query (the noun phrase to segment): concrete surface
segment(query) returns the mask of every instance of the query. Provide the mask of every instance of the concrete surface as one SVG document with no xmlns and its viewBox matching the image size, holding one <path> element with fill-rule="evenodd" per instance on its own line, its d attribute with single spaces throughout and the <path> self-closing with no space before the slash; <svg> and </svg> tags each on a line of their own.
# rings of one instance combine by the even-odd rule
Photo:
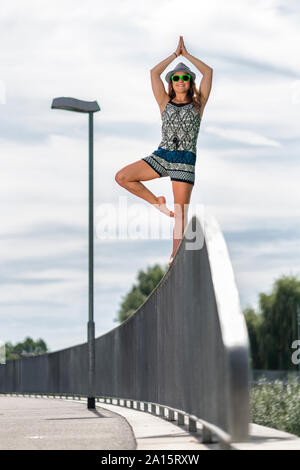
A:
<svg viewBox="0 0 300 470">
<path fill-rule="evenodd" d="M 214 443 L 206 444 L 201 444 L 201 425 L 197 424 L 198 433 L 188 433 L 188 422 L 185 418 L 185 425 L 180 427 L 173 423 L 161 418 L 139 411 L 114 405 L 101 403 L 102 408 L 118 413 L 124 417 L 132 427 L 137 443 L 137 450 L 148 449 L 146 450 L 169 449 L 180 450 L 184 449 L 203 450 L 221 450 L 220 444 L 214 436 Z M 300 450 L 300 438 L 292 434 L 252 423 L 249 423 L 249 442 L 232 443 L 232 447 L 237 450 L 269 450 L 267 449 L 289 450 L 293 449 Z"/>
<path fill-rule="evenodd" d="M 198 433 L 189 433 L 187 416 L 183 426 L 179 426 L 166 418 L 161 418 L 152 414 L 136 410 L 136 401 L 133 408 L 129 408 L 100 402 L 96 402 L 96 410 L 88 410 L 86 406 L 86 399 L 78 400 L 51 398 L 37 398 L 14 396 L 0 396 L 0 450 L 27 449 L 68 449 L 127 450 L 219 450 L 220 446 L 216 438 L 214 443 L 208 444 L 201 444 L 201 425 L 197 423 Z M 300 437 L 274 429 L 250 423 L 249 428 L 250 437 L 248 442 L 234 443 L 233 448 L 241 450 L 300 450 Z"/>
<path fill-rule="evenodd" d="M 137 443 L 137 450 L 209 450 L 209 447 L 201 443 L 201 433 L 190 433 L 188 430 L 188 423 L 186 419 L 184 426 L 178 426 L 176 423 L 149 413 L 130 408 L 102 403 L 97 403 L 97 407 L 118 413 L 126 419 L 133 429 Z M 212 444 L 213 447 L 219 446 L 216 444 Z M 157 410 L 158 413 L 158 405 Z"/>
<path fill-rule="evenodd" d="M 52 450 L 92 449 L 97 450 L 136 450 L 136 441 L 132 429 L 125 419 L 120 415 L 105 409 L 87 410 L 86 402 L 45 398 L 12 397 L 1 396 L 0 401 L 0 450 L 29 449 L 43 450 L 47 449 Z"/>
<path fill-rule="evenodd" d="M 249 428 L 249 433 L 250 437 L 249 442 L 237 443 L 234 444 L 234 447 L 239 450 L 300 450 L 300 438 L 292 434 L 271 428 L 250 423 Z"/>
</svg>

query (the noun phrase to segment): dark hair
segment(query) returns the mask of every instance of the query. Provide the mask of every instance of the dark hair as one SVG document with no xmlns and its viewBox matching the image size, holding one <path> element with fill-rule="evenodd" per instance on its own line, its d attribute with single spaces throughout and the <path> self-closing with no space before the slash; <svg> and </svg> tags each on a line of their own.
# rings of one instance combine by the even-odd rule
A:
<svg viewBox="0 0 300 470">
<path fill-rule="evenodd" d="M 202 105 L 202 97 L 199 91 L 197 90 L 195 82 L 191 76 L 190 81 L 190 86 L 187 92 L 187 99 L 190 99 L 193 104 L 195 110 L 198 110 L 200 113 L 200 109 Z M 171 99 L 175 98 L 176 94 L 173 87 L 172 82 L 172 80 L 170 80 L 168 86 L 168 94 Z"/>
</svg>

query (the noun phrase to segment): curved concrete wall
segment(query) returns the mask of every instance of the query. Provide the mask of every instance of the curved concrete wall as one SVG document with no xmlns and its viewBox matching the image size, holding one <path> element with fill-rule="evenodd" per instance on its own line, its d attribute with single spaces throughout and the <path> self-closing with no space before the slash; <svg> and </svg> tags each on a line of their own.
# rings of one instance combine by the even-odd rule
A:
<svg viewBox="0 0 300 470">
<path fill-rule="evenodd" d="M 248 336 L 231 265 L 224 239 L 214 218 L 207 213 L 201 222 L 197 216 L 193 216 L 186 229 L 171 267 L 147 299 L 131 317 L 113 330 L 96 339 L 96 396 L 116 397 L 155 403 L 179 409 L 215 425 L 237 441 L 248 437 L 249 410 L 248 359 L 249 349 Z M 87 343 L 37 357 L 11 361 L 0 367 L 0 392 L 24 392 L 75 393 L 87 395 Z M 201 246 L 195 250 L 191 240 L 192 233 L 196 233 Z"/>
</svg>

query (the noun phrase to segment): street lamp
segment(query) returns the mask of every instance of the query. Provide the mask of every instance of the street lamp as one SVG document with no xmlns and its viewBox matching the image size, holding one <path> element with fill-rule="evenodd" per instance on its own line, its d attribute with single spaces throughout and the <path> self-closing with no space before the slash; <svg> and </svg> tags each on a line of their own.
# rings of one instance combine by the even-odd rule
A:
<svg viewBox="0 0 300 470">
<path fill-rule="evenodd" d="M 93 268 L 93 250 L 94 246 L 93 235 L 94 222 L 93 213 L 93 113 L 100 110 L 99 104 L 95 101 L 90 102 L 68 97 L 61 97 L 53 99 L 51 108 L 67 110 L 75 112 L 89 113 L 89 318 L 87 326 L 88 348 L 88 394 L 87 407 L 90 409 L 95 409 L 95 326 L 93 312 L 94 303 L 93 298 L 94 275 Z"/>
</svg>

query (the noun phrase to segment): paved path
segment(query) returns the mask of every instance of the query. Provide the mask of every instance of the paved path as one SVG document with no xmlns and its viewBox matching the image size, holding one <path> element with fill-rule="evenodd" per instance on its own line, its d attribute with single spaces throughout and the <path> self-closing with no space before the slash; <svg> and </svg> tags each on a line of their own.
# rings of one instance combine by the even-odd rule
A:
<svg viewBox="0 0 300 470">
<path fill-rule="evenodd" d="M 48 398 L 11 397 L 5 396 L 0 398 L 0 450 L 8 450 L 39 449 L 44 450 L 65 449 L 128 450 L 136 450 L 136 441 L 131 428 L 125 418 L 111 411 L 101 408 L 94 410 L 87 410 L 86 400 L 81 402 Z"/>
<path fill-rule="evenodd" d="M 188 449 L 199 450 L 220 450 L 220 444 L 214 435 L 214 442 L 210 444 L 201 444 L 201 425 L 197 424 L 198 433 L 188 433 L 188 421 L 186 416 L 184 426 L 177 426 L 177 425 L 155 416 L 129 408 L 122 407 L 114 405 L 101 403 L 101 407 L 121 414 L 126 419 L 133 429 L 137 443 L 137 450 L 151 450 L 163 449 L 184 450 Z M 249 425 L 249 438 L 248 442 L 237 442 L 232 444 L 233 448 L 239 450 L 300 450 L 300 438 L 292 434 L 271 428 L 251 423 Z"/>
<path fill-rule="evenodd" d="M 15 396 L 0 396 L 0 450 L 25 449 L 69 449 L 124 450 L 216 450 L 220 449 L 219 443 L 201 444 L 201 428 L 197 422 L 198 433 L 189 433 L 186 416 L 184 426 L 179 426 L 172 422 L 149 413 L 126 407 L 97 402 L 96 410 L 87 410 L 86 399 L 80 400 L 68 400 L 56 398 L 35 398 Z M 300 450 L 300 438 L 288 433 L 250 423 L 249 428 L 250 437 L 248 442 L 234 443 L 233 446 L 237 449 L 265 450 L 270 449 L 286 450 L 291 449 Z"/>
<path fill-rule="evenodd" d="M 249 429 L 249 442 L 234 443 L 234 447 L 239 450 L 300 450 L 300 438 L 292 434 L 271 428 L 259 425 L 250 422 Z"/>
<path fill-rule="evenodd" d="M 132 428 L 137 442 L 137 446 L 136 450 L 209 450 L 209 446 L 202 444 L 201 439 L 201 431 L 196 433 L 192 433 L 188 431 L 188 420 L 186 416 L 184 425 L 178 426 L 175 422 L 169 421 L 165 418 L 161 418 L 150 413 L 145 412 L 130 408 L 103 403 L 99 406 L 108 410 L 117 412 L 126 419 Z M 216 443 L 211 445 L 211 448 L 218 448 L 217 438 Z M 158 405 L 157 410 L 158 413 Z"/>
<path fill-rule="evenodd" d="M 173 423 L 148 413 L 138 411 L 134 409 L 96 402 L 96 411 L 87 410 L 86 399 L 80 400 L 46 398 L 35 398 L 16 396 L 1 396 L 0 401 L 0 449 L 86 449 L 109 450 L 154 450 L 158 449 L 207 450 L 206 446 L 201 443 L 201 436 L 189 433 L 187 423 L 180 427 Z"/>
</svg>

